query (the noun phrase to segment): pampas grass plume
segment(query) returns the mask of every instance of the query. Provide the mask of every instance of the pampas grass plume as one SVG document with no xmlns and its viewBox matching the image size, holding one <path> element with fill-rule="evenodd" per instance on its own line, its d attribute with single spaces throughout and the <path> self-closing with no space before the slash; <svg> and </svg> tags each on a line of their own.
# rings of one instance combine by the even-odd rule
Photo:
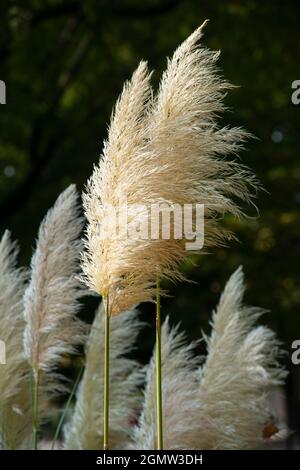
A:
<svg viewBox="0 0 300 470">
<path fill-rule="evenodd" d="M 83 220 L 79 213 L 78 197 L 75 186 L 71 185 L 60 195 L 53 207 L 48 212 L 40 227 L 35 251 L 31 263 L 31 279 L 24 296 L 24 314 L 26 325 L 24 333 L 24 349 L 26 358 L 34 371 L 44 371 L 48 372 L 58 365 L 63 355 L 73 353 L 75 346 L 84 340 L 84 329 L 83 324 L 76 316 L 79 306 L 78 301 L 84 293 L 80 283 L 76 276 L 78 272 L 78 262 L 82 243 L 78 240 L 83 224 Z"/>
<path fill-rule="evenodd" d="M 224 158 L 239 151 L 248 135 L 242 128 L 217 127 L 216 116 L 224 109 L 223 100 L 226 91 L 232 87 L 220 77 L 216 65 L 218 54 L 198 45 L 203 29 L 203 24 L 177 49 L 169 61 L 156 96 L 151 92 L 150 77 L 145 61 L 140 63 L 130 82 L 126 83 L 113 113 L 107 140 L 104 145 L 103 154 L 89 181 L 84 198 L 85 211 L 89 223 L 86 240 L 86 250 L 83 261 L 84 280 L 91 289 L 110 298 L 110 314 L 116 314 L 141 302 L 154 300 L 156 276 L 177 280 L 184 278 L 178 267 L 189 254 L 185 248 L 186 239 L 152 239 L 133 239 L 127 235 L 99 237 L 99 225 L 103 233 L 109 233 L 112 222 L 111 211 L 104 209 L 109 205 L 116 207 L 125 198 L 128 206 L 128 222 L 147 219 L 147 211 L 135 208 L 137 204 L 148 208 L 154 203 L 158 204 L 165 203 L 172 207 L 176 204 L 205 204 L 205 247 L 223 243 L 232 236 L 216 222 L 226 214 L 242 215 L 236 200 L 250 202 L 257 185 L 255 178 L 244 166 L 234 160 Z"/>
<path fill-rule="evenodd" d="M 199 415 L 199 421 L 203 426 L 198 435 L 200 448 L 209 449 L 256 449 L 264 446 L 263 429 L 272 419 L 272 411 L 270 407 L 270 391 L 276 386 L 282 385 L 287 372 L 279 365 L 278 361 L 282 354 L 279 343 L 274 333 L 268 328 L 264 326 L 255 326 L 255 322 L 265 311 L 256 307 L 248 307 L 243 305 L 243 297 L 245 288 L 242 268 L 239 268 L 230 278 L 221 297 L 218 307 L 213 316 L 211 337 L 207 340 L 208 355 L 205 364 L 199 369 L 200 383 L 199 400 L 201 404 L 201 411 Z"/>
<path fill-rule="evenodd" d="M 24 446 L 26 439 L 31 432 L 30 396 L 29 391 L 29 370 L 23 354 L 23 344 L 22 340 L 24 327 L 23 308 L 23 299 L 28 273 L 16 266 L 18 251 L 16 243 L 11 241 L 10 232 L 6 230 L 0 242 L 0 339 L 5 343 L 5 357 L 6 363 L 1 365 L 0 382 L 0 448 L 10 449 Z"/>
</svg>

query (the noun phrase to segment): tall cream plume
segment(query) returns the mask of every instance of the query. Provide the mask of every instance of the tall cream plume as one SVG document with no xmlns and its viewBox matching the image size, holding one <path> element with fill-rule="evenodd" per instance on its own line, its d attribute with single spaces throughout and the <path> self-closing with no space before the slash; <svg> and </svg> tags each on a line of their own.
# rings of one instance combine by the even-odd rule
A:
<svg viewBox="0 0 300 470">
<path fill-rule="evenodd" d="M 59 196 L 53 208 L 49 210 L 45 218 L 42 222 L 39 231 L 36 249 L 31 262 L 31 279 L 25 294 L 25 317 L 26 325 L 24 337 L 24 347 L 26 356 L 33 369 L 47 371 L 51 370 L 65 353 L 73 352 L 75 344 L 83 339 L 83 332 L 82 323 L 77 319 L 76 314 L 79 307 L 78 300 L 84 293 L 76 276 L 81 245 L 78 239 L 83 226 L 83 220 L 79 214 L 78 198 L 75 186 L 71 185 Z"/>
<path fill-rule="evenodd" d="M 281 385 L 286 374 L 277 362 L 281 354 L 275 334 L 265 326 L 255 326 L 256 321 L 263 311 L 254 307 L 245 307 L 242 303 L 245 286 L 241 267 L 231 277 L 226 286 L 217 309 L 213 316 L 211 336 L 207 339 L 208 354 L 204 365 L 198 368 L 192 355 L 192 346 L 183 345 L 182 336 L 176 329 L 170 330 L 168 324 L 164 323 L 162 337 L 163 393 L 164 442 L 166 449 L 258 449 L 266 444 L 262 431 L 272 420 L 269 392 L 276 386 Z M 155 363 L 153 358 L 148 368 L 143 409 L 139 422 L 135 429 L 132 443 L 129 447 L 135 449 L 155 449 Z"/>
<path fill-rule="evenodd" d="M 206 362 L 200 370 L 200 392 L 199 399 L 201 406 L 201 412 L 198 416 L 199 423 L 202 423 L 198 437 L 198 445 L 204 449 L 256 449 L 264 446 L 263 430 L 270 422 L 271 414 L 269 393 L 273 386 L 281 385 L 287 373 L 277 364 L 281 353 L 275 334 L 268 327 L 253 325 L 264 310 L 253 307 L 245 307 L 242 303 L 245 286 L 241 267 L 229 279 L 217 309 L 213 316 L 212 333 L 207 341 L 208 353 Z"/>
<path fill-rule="evenodd" d="M 79 213 L 79 207 L 75 185 L 71 185 L 61 194 L 42 222 L 39 231 L 36 249 L 31 262 L 31 279 L 24 296 L 24 314 L 26 325 L 24 333 L 24 347 L 25 355 L 33 371 L 34 387 L 34 401 L 36 408 L 39 400 L 40 385 L 44 384 L 45 392 L 50 392 L 53 387 L 57 387 L 57 377 L 53 370 L 59 363 L 63 355 L 74 352 L 76 345 L 83 341 L 85 335 L 83 324 L 76 316 L 79 306 L 78 300 L 84 293 L 79 281 L 76 276 L 78 272 L 81 243 L 78 238 L 83 226 L 83 220 Z M 34 408 L 34 416 L 38 415 L 38 410 Z M 35 446 L 37 444 L 35 435 Z"/>
<path fill-rule="evenodd" d="M 128 224 L 146 223 L 149 205 L 166 202 L 170 206 L 196 203 L 205 205 L 205 246 L 222 243 L 230 235 L 217 223 L 217 219 L 228 213 L 240 215 L 240 210 L 233 197 L 249 202 L 256 184 L 255 178 L 242 164 L 225 158 L 228 154 L 237 154 L 248 134 L 240 128 L 219 128 L 216 123 L 216 115 L 223 110 L 223 98 L 230 85 L 219 77 L 216 66 L 218 54 L 198 46 L 198 42 L 202 35 L 203 24 L 177 49 L 164 74 L 156 98 L 152 96 L 146 64 L 141 62 L 130 83 L 126 84 L 113 114 L 107 141 L 104 146 L 103 155 L 89 182 L 84 199 L 85 211 L 89 222 L 83 268 L 85 279 L 91 289 L 105 296 L 109 293 L 110 314 L 117 314 L 143 301 L 154 299 L 157 275 L 175 279 L 183 278 L 178 267 L 188 254 L 185 249 L 186 238 L 165 240 L 149 238 L 143 240 L 128 236 L 122 230 L 120 219 L 116 221 L 119 236 L 112 236 L 111 228 L 114 220 L 110 206 L 118 208 L 120 203 L 127 202 L 128 212 Z M 99 237 L 99 230 L 108 237 Z"/>
<path fill-rule="evenodd" d="M 136 311 L 129 311 L 111 321 L 111 337 L 112 341 L 111 350 L 110 398 L 111 404 L 110 427 L 110 448 L 115 449 L 122 449 L 129 438 L 132 427 L 131 423 L 135 418 L 141 404 L 141 397 L 138 388 L 143 375 L 136 361 L 125 357 L 132 349 L 141 324 L 138 320 Z M 76 396 L 76 404 L 70 421 L 65 427 L 65 448 L 81 450 L 98 449 L 102 446 L 103 436 L 102 432 L 103 412 L 103 371 L 101 358 L 104 350 L 104 313 L 102 303 L 95 317 L 87 347 L 85 371 Z"/>
<path fill-rule="evenodd" d="M 23 310 L 23 298 L 27 277 L 27 273 L 23 270 L 16 267 L 18 249 L 15 243 L 11 241 L 10 234 L 7 230 L 0 241 L 0 338 L 5 346 L 5 358 L 5 364 L 0 365 L 0 448 L 9 449 L 22 447 L 31 431 L 31 421 L 29 383 L 29 370 L 23 355 L 22 339 L 24 327 Z"/>
<path fill-rule="evenodd" d="M 147 130 L 144 125 L 144 118 L 148 102 L 151 96 L 151 90 L 149 82 L 150 76 L 147 71 L 147 65 L 142 61 L 133 75 L 131 82 L 125 84 L 123 91 L 116 105 L 109 130 L 108 139 L 105 143 L 102 158 L 89 181 L 86 193 L 83 200 L 87 219 L 89 223 L 87 228 L 86 251 L 82 265 L 86 281 L 90 288 L 105 297 L 109 292 L 110 300 L 110 314 L 117 313 L 114 299 L 119 291 L 123 293 L 121 310 L 126 310 L 125 306 L 131 306 L 140 302 L 140 294 L 136 290 L 137 281 L 145 292 L 149 284 L 144 285 L 144 276 L 141 269 L 136 269 L 138 264 L 146 260 L 142 258 L 143 251 L 150 245 L 146 242 L 128 239 L 122 240 L 111 236 L 111 226 L 113 219 L 110 210 L 110 206 L 117 208 L 126 196 L 128 205 L 142 201 L 136 197 L 137 184 L 142 189 L 144 182 L 143 167 L 139 167 L 139 157 L 143 151 L 147 137 Z M 106 234 L 105 238 L 99 236 L 99 229 Z M 132 222 L 134 214 L 130 215 L 128 222 Z M 126 290 L 122 283 L 123 279 L 126 283 Z M 149 299 L 147 294 L 143 300 Z"/>
</svg>

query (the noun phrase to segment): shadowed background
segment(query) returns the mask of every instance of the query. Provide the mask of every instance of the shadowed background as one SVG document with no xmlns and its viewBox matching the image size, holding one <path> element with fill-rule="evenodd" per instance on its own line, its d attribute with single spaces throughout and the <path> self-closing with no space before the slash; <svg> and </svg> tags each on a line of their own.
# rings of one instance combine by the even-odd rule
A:
<svg viewBox="0 0 300 470">
<path fill-rule="evenodd" d="M 300 429 L 300 367 L 291 364 L 291 341 L 300 338 L 300 280 L 299 276 L 300 228 L 300 138 L 299 129 L 300 107 L 291 103 L 291 83 L 300 77 L 298 58 L 300 2 L 275 0 L 271 2 L 247 1 L 154 0 L 134 1 L 26 0 L 22 2 L 3 0 L 0 7 L 0 79 L 5 81 L 7 89 L 7 104 L 0 107 L 0 196 L 1 232 L 8 227 L 21 245 L 21 263 L 28 265 L 40 221 L 61 191 L 74 181 L 81 192 L 100 154 L 112 108 L 125 80 L 129 78 L 141 58 L 146 59 L 155 71 L 152 84 L 156 87 L 167 57 L 206 18 L 211 19 L 202 42 L 211 49 L 221 49 L 220 67 L 228 80 L 239 87 L 230 92 L 226 100 L 230 109 L 221 120 L 222 124 L 242 125 L 257 137 L 241 155 L 242 159 L 258 176 L 267 192 L 260 192 L 257 203 L 261 215 L 257 218 L 254 208 L 247 209 L 248 219 L 241 221 L 228 218 L 225 222 L 240 238 L 227 248 L 218 248 L 182 267 L 196 284 L 185 283 L 171 288 L 171 297 L 162 301 L 163 315 L 172 314 L 173 322 L 181 321 L 190 339 L 199 338 L 202 329 L 208 333 L 210 315 L 229 276 L 241 263 L 244 267 L 248 289 L 246 297 L 247 303 L 261 306 L 270 311 L 261 320 L 276 330 L 288 353 L 285 360 L 290 372 L 286 389 L 289 423 L 293 430 Z M 148 328 L 141 334 L 137 354 L 143 362 L 148 358 L 154 341 L 154 330 Z M 142 307 L 143 319 L 154 322 L 154 306 L 146 305 Z M 92 320 L 94 301 L 88 300 L 82 316 Z"/>
</svg>

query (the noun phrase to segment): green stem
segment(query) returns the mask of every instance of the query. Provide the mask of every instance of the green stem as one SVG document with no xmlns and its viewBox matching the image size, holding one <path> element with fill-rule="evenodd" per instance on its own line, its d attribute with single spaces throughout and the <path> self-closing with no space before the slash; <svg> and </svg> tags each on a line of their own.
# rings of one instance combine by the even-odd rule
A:
<svg viewBox="0 0 300 470">
<path fill-rule="evenodd" d="M 33 387 L 33 449 L 36 450 L 38 449 L 38 445 L 39 423 L 39 370 L 35 369 L 37 370 L 33 370 L 33 378 L 34 382 Z"/>
<path fill-rule="evenodd" d="M 163 450 L 163 425 L 162 420 L 162 392 L 161 369 L 161 325 L 160 302 L 160 287 L 159 276 L 157 279 L 156 308 L 156 400 L 157 422 L 157 450 Z"/>
<path fill-rule="evenodd" d="M 103 444 L 103 449 L 108 451 L 109 445 L 109 336 L 110 332 L 109 330 L 110 326 L 109 305 L 109 297 L 108 295 L 104 298 L 105 310 L 105 340 L 104 363 L 104 422 L 103 437 L 104 435 Z"/>
<path fill-rule="evenodd" d="M 81 366 L 80 370 L 78 374 L 75 382 L 71 392 L 65 405 L 63 412 L 61 416 L 57 427 L 53 438 L 52 446 L 51 450 L 55 450 L 55 445 L 60 432 L 67 413 L 71 403 L 73 397 L 76 391 L 84 369 L 84 366 Z"/>
</svg>

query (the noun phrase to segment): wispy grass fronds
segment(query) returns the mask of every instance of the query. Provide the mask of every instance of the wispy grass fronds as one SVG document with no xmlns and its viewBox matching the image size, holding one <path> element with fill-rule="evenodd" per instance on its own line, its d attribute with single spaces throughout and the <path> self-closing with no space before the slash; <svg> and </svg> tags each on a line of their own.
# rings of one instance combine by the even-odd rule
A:
<svg viewBox="0 0 300 470">
<path fill-rule="evenodd" d="M 110 418 L 109 435 L 110 449 L 122 449 L 131 434 L 132 423 L 136 418 L 141 402 L 141 396 L 138 388 L 143 377 L 140 367 L 136 361 L 125 356 L 132 350 L 141 325 L 137 317 L 137 313 L 134 309 L 110 320 L 110 337 L 111 341 L 110 356 Z M 105 320 L 103 304 L 101 304 L 97 312 L 92 327 L 86 351 L 86 364 L 84 374 L 78 389 L 75 408 L 70 421 L 65 427 L 65 448 L 70 449 L 98 449 L 102 447 L 103 437 L 103 386 L 104 382 L 103 365 L 104 343 L 104 324 Z"/>
<path fill-rule="evenodd" d="M 208 355 L 205 364 L 199 371 L 200 375 L 200 388 L 199 401 L 201 405 L 201 411 L 198 415 L 199 425 L 198 446 L 203 449 L 256 449 L 264 446 L 263 429 L 272 421 L 271 416 L 269 393 L 273 386 L 281 385 L 287 373 L 279 366 L 278 359 L 281 355 L 279 344 L 273 332 L 265 326 L 253 326 L 263 310 L 259 308 L 244 306 L 242 302 L 245 288 L 242 268 L 239 268 L 230 278 L 222 295 L 218 307 L 213 316 L 211 337 L 207 339 Z"/>
<path fill-rule="evenodd" d="M 75 352 L 73 347 L 84 339 L 82 322 L 76 317 L 79 307 L 78 300 L 85 294 L 77 277 L 79 267 L 78 263 L 81 249 L 81 243 L 78 239 L 83 226 L 83 220 L 80 215 L 77 192 L 75 186 L 71 185 L 59 196 L 53 208 L 49 210 L 40 227 L 35 251 L 31 264 L 31 279 L 25 294 L 25 317 L 26 325 L 24 337 L 24 344 L 25 354 L 33 370 L 51 371 L 53 367 L 57 366 L 63 355 Z"/>
<path fill-rule="evenodd" d="M 18 384 L 22 379 L 22 374 L 19 374 L 19 368 L 23 361 L 22 346 L 19 341 L 22 336 L 24 322 L 22 314 L 22 303 L 25 287 L 25 283 L 27 276 L 25 271 L 16 267 L 17 261 L 18 249 L 16 243 L 11 241 L 9 231 L 5 231 L 0 243 L 0 304 L 1 310 L 0 315 L 1 328 L 0 326 L 1 336 L 1 340 L 5 343 L 6 349 L 6 361 L 10 361 L 1 368 L 0 380 L 1 396 L 1 404 L 12 397 L 18 388 Z"/>
<path fill-rule="evenodd" d="M 203 26 L 201 26 L 176 50 L 163 75 L 157 95 L 153 97 L 149 83 L 150 76 L 144 61 L 140 64 L 130 83 L 126 84 L 113 115 L 107 141 L 104 146 L 102 157 L 91 178 L 84 198 L 86 214 L 89 222 L 83 268 L 87 284 L 98 293 L 110 296 L 111 314 L 116 314 L 140 302 L 152 300 L 155 296 L 156 274 L 174 280 L 183 279 L 178 265 L 188 256 L 185 245 L 187 238 L 177 239 L 172 236 L 167 240 L 150 238 L 141 240 L 123 234 L 119 237 L 110 236 L 103 240 L 99 236 L 99 226 L 104 233 L 110 233 L 113 216 L 105 208 L 109 204 L 117 207 L 120 201 L 128 201 L 128 223 L 150 221 L 148 210 L 153 203 L 166 203 L 173 208 L 175 204 L 205 204 L 205 246 L 224 243 L 231 235 L 222 228 L 217 221 L 226 214 L 241 215 L 239 200 L 250 202 L 258 185 L 255 178 L 244 166 L 227 155 L 236 155 L 249 135 L 240 128 L 218 127 L 217 116 L 224 108 L 223 99 L 230 85 L 220 77 L 216 64 L 219 54 L 198 45 Z M 146 207 L 137 209 L 136 204 Z"/>
<path fill-rule="evenodd" d="M 25 270 L 17 268 L 17 262 L 18 248 L 15 242 L 11 242 L 10 232 L 6 230 L 0 242 L 0 338 L 5 344 L 5 364 L 0 365 L 0 448 L 8 449 L 21 447 L 31 431 L 31 421 L 28 367 L 23 355 L 23 341 L 22 343 L 24 325 L 23 310 L 23 297 L 28 276 Z"/>
<path fill-rule="evenodd" d="M 162 326 L 162 373 L 163 377 L 162 390 L 164 434 L 164 449 L 189 449 L 195 433 L 195 415 L 200 407 L 198 398 L 199 392 L 197 378 L 195 372 L 199 360 L 194 355 L 195 344 L 185 344 L 185 335 L 179 331 L 178 327 L 170 329 L 168 318 Z M 128 448 L 135 449 L 156 449 L 157 438 L 156 433 L 156 364 L 154 352 L 146 373 L 146 381 L 142 411 L 138 424 L 134 429 L 132 443 Z"/>
</svg>

